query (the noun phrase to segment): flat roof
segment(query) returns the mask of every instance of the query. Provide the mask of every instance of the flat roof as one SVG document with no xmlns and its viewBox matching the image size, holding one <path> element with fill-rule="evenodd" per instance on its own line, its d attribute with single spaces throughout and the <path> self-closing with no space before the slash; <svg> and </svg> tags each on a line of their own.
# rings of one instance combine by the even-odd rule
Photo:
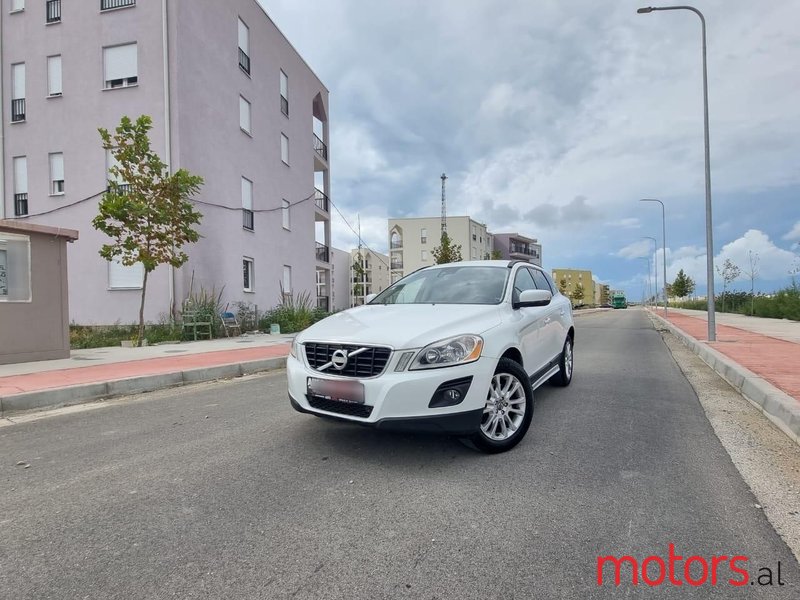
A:
<svg viewBox="0 0 800 600">
<path fill-rule="evenodd" d="M 24 233 L 33 233 L 65 238 L 70 242 L 77 240 L 80 233 L 76 230 L 49 226 L 33 223 L 18 219 L 0 219 L 0 229 Z"/>
</svg>

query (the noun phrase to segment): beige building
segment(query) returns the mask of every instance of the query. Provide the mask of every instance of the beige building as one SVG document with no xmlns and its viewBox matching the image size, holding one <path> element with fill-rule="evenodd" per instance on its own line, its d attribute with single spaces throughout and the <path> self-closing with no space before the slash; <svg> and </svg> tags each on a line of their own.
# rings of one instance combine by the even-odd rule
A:
<svg viewBox="0 0 800 600">
<path fill-rule="evenodd" d="M 364 304 L 365 297 L 373 293 L 377 294 L 389 287 L 390 283 L 390 261 L 389 256 L 375 252 L 366 248 L 350 250 L 350 306 L 358 306 Z"/>
<path fill-rule="evenodd" d="M 594 296 L 594 305 L 601 305 L 610 303 L 610 286 L 607 284 L 603 284 L 595 281 L 594 288 L 595 291 Z"/>
<path fill-rule="evenodd" d="M 432 251 L 440 245 L 441 233 L 441 217 L 420 217 L 412 218 L 389 219 L 388 223 L 391 275 L 392 282 L 420 268 L 436 264 Z M 486 225 L 478 222 L 468 216 L 456 216 L 446 218 L 448 236 L 454 245 L 461 245 L 461 260 L 481 260 L 489 258 L 493 248 L 492 236 L 487 230 Z"/>
<path fill-rule="evenodd" d="M 571 298 L 573 306 L 584 304 L 592 304 L 594 301 L 595 289 L 591 270 L 558 268 L 552 270 L 552 277 L 561 292 Z M 580 285 L 583 291 L 582 298 L 575 298 L 575 294 Z"/>
</svg>

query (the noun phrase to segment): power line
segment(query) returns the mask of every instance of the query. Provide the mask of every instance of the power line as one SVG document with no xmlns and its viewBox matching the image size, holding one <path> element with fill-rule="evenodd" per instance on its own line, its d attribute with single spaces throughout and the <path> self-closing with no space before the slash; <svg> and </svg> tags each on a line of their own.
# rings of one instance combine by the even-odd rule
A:
<svg viewBox="0 0 800 600">
<path fill-rule="evenodd" d="M 336 211 L 347 226 L 357 237 L 359 241 L 359 245 L 362 245 L 374 255 L 377 257 L 380 262 L 390 270 L 388 264 L 382 259 L 381 254 L 375 251 L 366 244 L 364 243 L 362 238 L 358 231 L 352 226 L 343 214 L 333 202 L 329 198 L 329 203 L 334 207 Z"/>
</svg>

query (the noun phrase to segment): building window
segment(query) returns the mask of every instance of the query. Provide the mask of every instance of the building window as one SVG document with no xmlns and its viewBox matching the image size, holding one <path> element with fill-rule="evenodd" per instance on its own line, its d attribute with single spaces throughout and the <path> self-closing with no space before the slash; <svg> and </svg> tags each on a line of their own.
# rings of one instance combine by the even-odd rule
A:
<svg viewBox="0 0 800 600">
<path fill-rule="evenodd" d="M 288 90 L 288 77 L 281 69 L 280 74 L 280 105 L 282 113 L 288 117 L 289 113 Z"/>
<path fill-rule="evenodd" d="M 253 196 L 253 182 L 243 176 L 241 179 L 241 197 L 243 216 L 243 228 L 252 231 L 254 230 Z"/>
<path fill-rule="evenodd" d="M 290 230 L 290 204 L 288 200 L 282 199 L 282 225 L 285 230 Z"/>
<path fill-rule="evenodd" d="M 239 100 L 240 116 L 240 128 L 244 131 L 249 134 L 251 133 L 251 104 L 244 97 L 240 96 Z"/>
<path fill-rule="evenodd" d="M 239 60 L 239 66 L 246 74 L 250 75 L 250 68 L 249 31 L 248 27 L 240 17 L 238 20 L 238 38 Z"/>
<path fill-rule="evenodd" d="M 27 170 L 27 160 L 25 156 L 13 157 L 14 212 L 15 216 L 23 216 L 28 214 L 28 193 Z"/>
<path fill-rule="evenodd" d="M 11 94 L 11 122 L 20 122 L 26 120 L 26 103 L 25 98 L 26 74 L 25 63 L 19 63 L 11 65 L 12 85 Z"/>
<path fill-rule="evenodd" d="M 25 7 L 25 0 L 11 0 L 10 4 L 11 8 L 10 7 L 10 12 L 14 12 L 23 11 Z"/>
<path fill-rule="evenodd" d="M 109 262 L 108 273 L 108 283 L 109 289 L 116 289 L 120 290 L 125 289 L 141 289 L 143 285 L 144 275 L 144 267 L 142 263 L 136 263 L 129 266 L 123 265 L 119 259 L 115 259 Z"/>
<path fill-rule="evenodd" d="M 49 156 L 50 178 L 50 195 L 64 195 L 64 170 L 63 153 L 51 153 Z"/>
<path fill-rule="evenodd" d="M 104 60 L 104 70 L 105 88 L 110 89 L 138 85 L 137 43 L 128 44 L 103 48 Z"/>
<path fill-rule="evenodd" d="M 101 0 L 101 11 L 109 10 L 113 9 L 120 8 L 135 6 L 137 0 Z"/>
<path fill-rule="evenodd" d="M 31 302 L 30 240 L 29 236 L 0 232 L 0 302 Z"/>
<path fill-rule="evenodd" d="M 289 165 L 289 139 L 285 134 L 281 134 L 281 160 L 287 165 Z"/>
<path fill-rule="evenodd" d="M 285 265 L 283 267 L 283 279 L 282 283 L 283 287 L 283 294 L 292 294 L 292 271 L 291 266 Z"/>
<path fill-rule="evenodd" d="M 46 23 L 48 24 L 57 23 L 61 21 L 61 0 L 46 0 Z"/>
<path fill-rule="evenodd" d="M 422 250 L 421 253 L 421 260 L 423 261 L 427 261 L 428 259 L 428 253 L 426 250 Z"/>
<path fill-rule="evenodd" d="M 254 259 L 245 256 L 242 263 L 243 267 L 243 291 L 248 292 L 254 292 Z"/>
<path fill-rule="evenodd" d="M 60 55 L 47 57 L 48 85 L 48 97 L 62 96 L 62 63 Z"/>
<path fill-rule="evenodd" d="M 420 240 L 421 244 L 426 244 L 427 242 L 427 231 L 426 227 L 421 229 Z"/>
</svg>

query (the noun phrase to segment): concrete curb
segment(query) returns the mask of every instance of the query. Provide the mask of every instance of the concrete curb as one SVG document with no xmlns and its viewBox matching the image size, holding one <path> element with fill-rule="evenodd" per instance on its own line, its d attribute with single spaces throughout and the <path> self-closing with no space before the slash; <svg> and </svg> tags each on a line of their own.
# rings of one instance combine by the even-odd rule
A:
<svg viewBox="0 0 800 600">
<path fill-rule="evenodd" d="M 790 438 L 796 443 L 800 445 L 800 402 L 776 387 L 763 378 L 742 366 L 713 348 L 699 341 L 659 315 L 648 311 L 651 320 L 666 328 L 741 394 Z"/>
<path fill-rule="evenodd" d="M 0 397 L 0 418 L 27 411 L 58 408 L 120 396 L 136 394 L 185 385 L 243 376 L 283 368 L 286 362 L 286 357 L 271 358 L 161 374 L 141 376 L 123 379 L 29 392 Z"/>
<path fill-rule="evenodd" d="M 597 308 L 593 309 L 587 309 L 573 310 L 573 317 L 575 317 L 609 311 L 614 309 L 602 308 Z"/>
</svg>

